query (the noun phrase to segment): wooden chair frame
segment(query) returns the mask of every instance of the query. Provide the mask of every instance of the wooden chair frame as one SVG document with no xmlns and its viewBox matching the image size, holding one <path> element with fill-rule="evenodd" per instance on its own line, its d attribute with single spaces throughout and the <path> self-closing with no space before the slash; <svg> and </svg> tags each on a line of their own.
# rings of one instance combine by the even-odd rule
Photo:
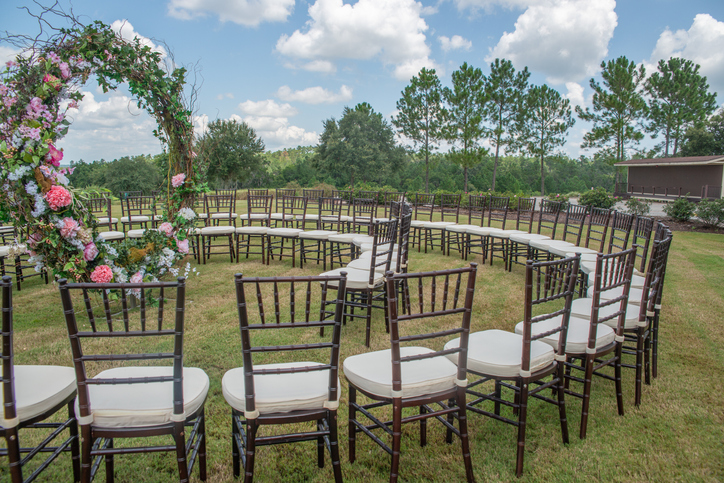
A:
<svg viewBox="0 0 724 483">
<path fill-rule="evenodd" d="M 128 231 L 133 229 L 134 224 L 142 225 L 143 229 L 148 229 L 150 224 L 153 229 L 157 221 L 156 212 L 156 198 L 153 196 L 134 196 L 128 195 L 122 202 L 122 208 L 125 207 L 122 214 L 121 223 L 125 234 L 127 235 Z"/>
<path fill-rule="evenodd" d="M 205 220 L 205 227 L 201 229 L 200 233 L 201 247 L 201 261 L 204 265 L 207 259 L 211 258 L 213 248 L 228 248 L 230 260 L 233 263 L 235 255 L 234 243 L 236 234 L 236 216 L 235 211 L 236 199 L 234 194 L 216 194 L 212 195 L 206 194 L 204 197 L 204 204 L 207 217 Z M 213 240 L 217 238 L 226 238 L 226 243 L 213 244 Z M 219 228 L 223 228 L 222 232 L 217 232 Z M 222 225 L 221 222 L 226 222 L 226 225 Z M 231 191 L 235 192 L 235 190 L 226 190 Z"/>
<path fill-rule="evenodd" d="M 266 264 L 267 248 L 267 237 L 266 232 L 262 233 L 254 233 L 254 230 L 249 230 L 248 227 L 253 227 L 256 223 L 261 227 L 270 228 L 270 223 L 271 211 L 273 196 L 266 194 L 259 195 L 249 194 L 247 197 L 247 212 L 246 217 L 240 219 L 242 227 L 237 228 L 236 233 L 236 260 L 240 260 L 241 249 L 244 249 L 247 260 L 250 254 L 256 254 L 261 255 L 263 264 Z M 259 248 L 259 251 L 254 251 L 255 246 Z M 252 243 L 256 238 L 259 243 Z M 266 191 L 264 190 L 252 190 L 255 191 Z"/>
</svg>

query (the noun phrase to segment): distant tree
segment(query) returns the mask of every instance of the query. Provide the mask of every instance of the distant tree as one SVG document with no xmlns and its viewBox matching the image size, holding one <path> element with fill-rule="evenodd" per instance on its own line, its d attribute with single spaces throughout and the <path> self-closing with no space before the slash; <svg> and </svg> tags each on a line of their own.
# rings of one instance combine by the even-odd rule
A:
<svg viewBox="0 0 724 483">
<path fill-rule="evenodd" d="M 699 156 L 724 155 L 724 109 L 720 109 L 716 114 L 706 121 L 703 125 L 689 128 L 684 137 L 680 153 L 683 156 Z"/>
<path fill-rule="evenodd" d="M 216 120 L 208 124 L 208 129 L 198 141 L 196 147 L 198 165 L 205 174 L 207 180 L 216 186 L 235 187 L 239 185 L 246 186 L 255 186 L 254 180 L 265 174 L 265 161 L 262 155 L 265 148 L 264 143 L 247 123 L 234 120 Z"/>
<path fill-rule="evenodd" d="M 106 176 L 105 176 L 107 164 L 104 160 L 94 161 L 90 163 L 86 163 L 81 159 L 79 162 L 71 161 L 71 167 L 74 169 L 72 174 L 68 177 L 71 183 L 74 187 L 83 188 L 90 186 L 95 186 L 104 187 L 105 185 Z"/>
<path fill-rule="evenodd" d="M 576 106 L 576 112 L 581 119 L 593 123 L 592 129 L 584 135 L 582 148 L 602 148 L 616 162 L 626 160 L 626 146 L 638 144 L 643 138 L 642 123 L 647 113 L 647 106 L 642 94 L 645 77 L 645 70 L 643 66 L 637 68 L 635 63 L 622 56 L 616 59 L 601 63 L 603 86 L 591 78 L 590 85 L 593 91 L 593 110 Z"/>
<path fill-rule="evenodd" d="M 419 150 L 419 155 L 424 155 L 425 163 L 425 191 L 429 193 L 429 160 L 431 151 L 437 149 L 439 143 L 443 137 L 442 132 L 445 116 L 445 110 L 441 102 L 442 87 L 434 69 L 422 68 L 417 76 L 411 78 L 410 84 L 404 90 L 396 105 L 398 112 L 397 117 L 392 117 L 392 124 L 397 128 L 398 132 L 413 141 L 414 148 Z"/>
<path fill-rule="evenodd" d="M 668 158 L 670 146 L 673 142 L 673 156 L 677 155 L 679 144 L 688 128 L 701 123 L 716 110 L 716 93 L 710 93 L 706 77 L 699 74 L 699 65 L 689 60 L 673 57 L 666 62 L 661 59 L 658 64 L 658 71 L 650 75 L 646 81 L 645 86 L 646 91 L 651 97 L 649 101 L 649 116 L 650 122 L 647 127 L 653 138 L 660 134 L 664 135 L 664 156 Z"/>
<path fill-rule="evenodd" d="M 485 131 L 483 124 L 483 109 L 487 100 L 484 87 L 484 77 L 481 70 L 463 63 L 459 69 L 452 74 L 452 88 L 444 87 L 443 96 L 447 105 L 448 117 L 445 129 L 445 137 L 453 146 L 450 153 L 450 159 L 463 168 L 464 174 L 464 190 L 468 192 L 468 170 L 480 162 L 487 149 L 483 148 L 480 144 L 484 137 Z"/>
<path fill-rule="evenodd" d="M 160 189 L 165 173 L 161 173 L 160 169 L 153 162 L 152 156 L 139 155 L 132 157 L 123 157 L 105 164 L 105 187 L 111 191 L 114 195 L 119 196 L 124 191 L 142 191 L 146 196 L 153 190 Z"/>
<path fill-rule="evenodd" d="M 389 174 L 404 164 L 406 156 L 404 149 L 396 145 L 392 128 L 379 113 L 375 112 L 367 102 L 358 104 L 353 110 L 345 106 L 341 119 L 337 122 L 333 117 L 324 121 L 324 130 L 321 136 L 314 162 L 323 175 L 335 180 L 337 186 L 348 184 L 353 187 L 358 176 L 364 182 L 383 184 Z"/>
<path fill-rule="evenodd" d="M 546 158 L 552 154 L 555 148 L 561 146 L 565 143 L 567 132 L 573 125 L 575 120 L 572 116 L 569 100 L 562 98 L 559 92 L 545 85 L 532 87 L 527 94 L 522 108 L 519 113 L 516 124 L 517 144 L 523 152 L 540 159 L 541 195 L 545 195 L 545 175 L 544 162 Z"/>
<path fill-rule="evenodd" d="M 510 146 L 514 140 L 512 128 L 528 86 L 528 79 L 530 75 L 526 67 L 521 71 L 516 73 L 511 61 L 503 59 L 496 59 L 490 66 L 491 71 L 489 76 L 485 78 L 485 92 L 488 99 L 483 110 L 483 118 L 493 126 L 488 133 L 491 144 L 495 147 L 495 153 L 491 188 L 494 192 L 496 188 L 496 177 L 501 146 Z"/>
</svg>

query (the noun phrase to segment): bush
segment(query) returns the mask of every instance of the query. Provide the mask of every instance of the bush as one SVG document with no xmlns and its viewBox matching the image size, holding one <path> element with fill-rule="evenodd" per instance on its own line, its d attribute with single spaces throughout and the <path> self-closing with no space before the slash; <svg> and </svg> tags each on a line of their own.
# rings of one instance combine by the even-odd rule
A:
<svg viewBox="0 0 724 483">
<path fill-rule="evenodd" d="M 670 203 L 664 206 L 664 212 L 671 218 L 679 222 L 686 222 L 692 217 L 696 209 L 696 205 L 685 197 L 681 197 Z"/>
<path fill-rule="evenodd" d="M 714 200 L 702 200 L 698 205 L 696 209 L 696 214 L 707 227 L 714 228 L 718 227 L 724 220 L 724 199 L 718 199 Z"/>
<path fill-rule="evenodd" d="M 561 210 L 567 210 L 569 203 L 569 196 L 558 193 L 554 194 L 549 194 L 545 196 L 545 199 L 552 202 L 556 202 L 561 203 Z"/>
<path fill-rule="evenodd" d="M 604 188 L 600 187 L 582 193 L 578 200 L 578 204 L 595 208 L 611 209 L 615 205 L 618 200 L 618 198 L 609 195 L 609 193 Z"/>
<path fill-rule="evenodd" d="M 628 199 L 625 203 L 627 213 L 632 214 L 638 216 L 645 216 L 649 214 L 651 205 L 651 200 L 640 199 L 632 197 Z"/>
</svg>

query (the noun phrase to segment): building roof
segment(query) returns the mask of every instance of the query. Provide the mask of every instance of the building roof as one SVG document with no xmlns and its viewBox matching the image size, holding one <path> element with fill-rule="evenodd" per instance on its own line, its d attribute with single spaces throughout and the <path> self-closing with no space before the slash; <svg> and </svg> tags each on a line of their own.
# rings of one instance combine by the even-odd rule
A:
<svg viewBox="0 0 724 483">
<path fill-rule="evenodd" d="M 724 156 L 718 155 L 720 156 L 703 156 L 681 157 L 662 158 L 640 159 L 634 159 L 616 163 L 615 166 L 636 167 L 640 167 L 677 166 L 715 165 L 720 165 L 724 164 Z"/>
</svg>

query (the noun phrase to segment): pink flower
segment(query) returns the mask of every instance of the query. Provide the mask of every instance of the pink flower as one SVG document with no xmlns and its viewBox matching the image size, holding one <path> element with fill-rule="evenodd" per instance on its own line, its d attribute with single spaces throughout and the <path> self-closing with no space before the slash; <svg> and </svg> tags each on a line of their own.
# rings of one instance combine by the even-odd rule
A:
<svg viewBox="0 0 724 483">
<path fill-rule="evenodd" d="M 189 241 L 188 239 L 180 240 L 176 239 L 176 242 L 179 253 L 184 254 L 188 254 L 189 252 Z"/>
<path fill-rule="evenodd" d="M 92 281 L 95 283 L 107 283 L 111 281 L 113 277 L 113 273 L 111 269 L 108 265 L 98 265 L 90 275 L 91 282 Z"/>
<path fill-rule="evenodd" d="M 130 279 L 130 283 L 141 283 L 143 280 L 143 274 L 141 271 L 137 271 Z"/>
<path fill-rule="evenodd" d="M 96 246 L 93 242 L 92 242 L 85 245 L 84 252 L 84 259 L 87 261 L 91 261 L 96 258 L 96 257 L 99 253 L 99 251 Z"/>
<path fill-rule="evenodd" d="M 37 232 L 30 235 L 27 240 L 27 245 L 30 247 L 34 247 L 36 244 L 42 240 L 42 235 Z"/>
<path fill-rule="evenodd" d="M 69 77 L 70 75 L 70 69 L 68 63 L 64 62 L 59 63 L 59 68 L 61 72 L 62 77 L 65 79 Z"/>
<path fill-rule="evenodd" d="M 65 217 L 62 221 L 64 226 L 60 230 L 61 234 L 64 238 L 69 239 L 75 237 L 78 232 L 80 228 L 79 223 L 74 219 L 69 217 Z"/>
<path fill-rule="evenodd" d="M 173 229 L 174 229 L 172 224 L 168 222 L 163 222 L 165 223 L 160 224 L 158 228 L 158 229 L 169 237 L 173 235 Z"/>
<path fill-rule="evenodd" d="M 49 144 L 49 149 L 45 159 L 51 164 L 56 167 L 60 167 L 60 162 L 63 158 L 63 154 L 62 150 L 58 150 L 53 144 Z"/>
<path fill-rule="evenodd" d="M 76 100 L 71 100 L 68 105 L 68 108 L 71 109 L 78 109 L 78 104 Z"/>
<path fill-rule="evenodd" d="M 70 205 L 72 202 L 72 196 L 70 192 L 66 189 L 61 186 L 55 185 L 46 193 L 45 198 L 49 205 L 52 210 L 56 211 L 61 208 Z"/>
<path fill-rule="evenodd" d="M 172 185 L 174 188 L 178 188 L 180 186 L 184 183 L 186 177 L 185 173 L 180 173 L 172 177 Z"/>
</svg>

